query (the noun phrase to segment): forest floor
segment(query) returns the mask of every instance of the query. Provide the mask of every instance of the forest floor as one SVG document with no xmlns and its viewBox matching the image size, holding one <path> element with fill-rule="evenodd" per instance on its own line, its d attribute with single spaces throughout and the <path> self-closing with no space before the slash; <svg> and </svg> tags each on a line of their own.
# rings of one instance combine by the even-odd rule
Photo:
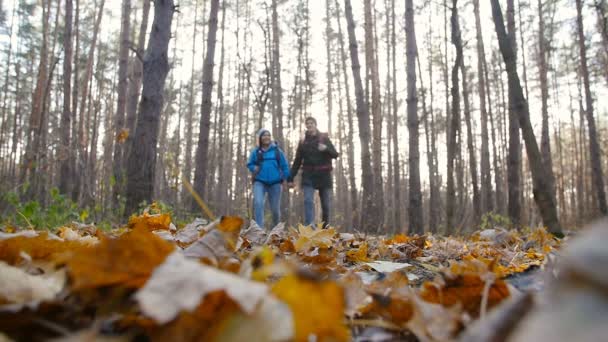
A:
<svg viewBox="0 0 608 342">
<path fill-rule="evenodd" d="M 281 224 L 269 231 L 235 217 L 223 217 L 211 222 L 199 219 L 177 229 L 170 216 L 153 207 L 139 216 L 132 216 L 127 226 L 107 231 L 88 225 L 74 223 L 49 231 L 4 227 L 0 234 L 0 340 L 120 341 L 139 340 L 177 341 L 403 341 L 598 340 L 608 332 L 608 271 L 608 225 L 604 221 L 578 235 L 559 240 L 541 228 L 523 232 L 496 227 L 475 232 L 466 238 L 431 235 L 419 236 L 376 236 L 338 232 L 335 228 L 287 227 Z"/>
</svg>

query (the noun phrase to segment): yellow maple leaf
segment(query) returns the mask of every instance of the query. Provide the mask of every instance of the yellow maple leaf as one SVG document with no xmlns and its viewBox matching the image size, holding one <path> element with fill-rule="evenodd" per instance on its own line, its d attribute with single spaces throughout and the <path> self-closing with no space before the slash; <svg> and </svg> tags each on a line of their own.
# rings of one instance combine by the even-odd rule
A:
<svg viewBox="0 0 608 342">
<path fill-rule="evenodd" d="M 281 279 L 273 286 L 272 291 L 279 299 L 288 304 L 293 314 L 295 326 L 295 341 L 308 341 L 313 334 L 319 341 L 347 341 L 350 337 L 349 331 L 344 323 L 344 313 L 345 303 L 343 289 L 333 281 L 316 281 L 302 278 L 295 275 L 290 275 Z"/>
<path fill-rule="evenodd" d="M 365 242 L 359 246 L 359 248 L 347 251 L 346 254 L 346 258 L 351 261 L 356 262 L 366 262 L 371 260 L 368 257 L 368 246 Z"/>
<path fill-rule="evenodd" d="M 328 248 L 333 245 L 333 238 L 335 235 L 335 231 L 333 228 L 325 229 L 315 229 L 309 226 L 299 226 L 299 236 L 297 240 L 294 244 L 295 250 L 299 252 L 306 250 L 312 247 Z"/>
</svg>

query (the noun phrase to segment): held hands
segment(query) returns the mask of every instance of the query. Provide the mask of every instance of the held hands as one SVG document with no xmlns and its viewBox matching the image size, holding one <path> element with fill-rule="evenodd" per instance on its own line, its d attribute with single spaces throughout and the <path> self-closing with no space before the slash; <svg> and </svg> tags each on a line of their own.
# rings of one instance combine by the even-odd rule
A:
<svg viewBox="0 0 608 342">
<path fill-rule="evenodd" d="M 324 143 L 319 143 L 318 145 L 318 149 L 319 151 L 323 151 L 327 150 L 327 145 L 323 144 Z"/>
</svg>

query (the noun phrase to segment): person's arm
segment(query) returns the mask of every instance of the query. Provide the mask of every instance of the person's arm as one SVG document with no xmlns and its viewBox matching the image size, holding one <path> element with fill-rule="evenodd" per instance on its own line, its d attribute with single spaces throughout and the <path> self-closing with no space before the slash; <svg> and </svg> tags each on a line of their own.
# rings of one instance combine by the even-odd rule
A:
<svg viewBox="0 0 608 342">
<path fill-rule="evenodd" d="M 251 173 L 257 172 L 256 171 L 256 167 L 259 167 L 256 162 L 257 162 L 256 149 L 254 148 L 251 153 L 247 164 L 247 167 Z"/>
<path fill-rule="evenodd" d="M 279 167 L 281 168 L 283 177 L 283 180 L 289 180 L 290 178 L 290 171 L 288 163 L 285 155 L 283 151 L 281 149 L 280 152 L 280 163 Z"/>
<path fill-rule="evenodd" d="M 325 144 L 327 147 L 328 148 L 324 151 L 327 153 L 334 159 L 338 157 L 339 155 L 329 137 L 327 137 L 325 143 Z"/>
<path fill-rule="evenodd" d="M 302 145 L 301 141 L 298 145 L 296 152 L 296 155 L 292 164 L 292 166 L 290 172 L 290 177 L 288 178 L 288 182 L 293 182 L 293 180 L 297 174 L 301 165 L 302 161 Z"/>
</svg>

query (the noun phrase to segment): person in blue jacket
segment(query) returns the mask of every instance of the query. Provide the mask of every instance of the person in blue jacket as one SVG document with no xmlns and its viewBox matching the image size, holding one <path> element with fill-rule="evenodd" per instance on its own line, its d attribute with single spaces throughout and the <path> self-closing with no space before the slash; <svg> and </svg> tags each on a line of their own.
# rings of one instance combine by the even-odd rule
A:
<svg viewBox="0 0 608 342">
<path fill-rule="evenodd" d="M 253 204 L 254 218 L 256 222 L 260 227 L 264 228 L 264 213 L 265 195 L 268 194 L 268 198 L 272 214 L 273 226 L 276 226 L 280 220 L 280 208 L 281 196 L 283 185 L 290 177 L 290 170 L 285 156 L 283 152 L 271 138 L 269 130 L 262 128 L 256 133 L 257 142 L 257 146 L 252 150 L 248 161 L 247 166 L 252 175 L 253 189 Z"/>
</svg>

